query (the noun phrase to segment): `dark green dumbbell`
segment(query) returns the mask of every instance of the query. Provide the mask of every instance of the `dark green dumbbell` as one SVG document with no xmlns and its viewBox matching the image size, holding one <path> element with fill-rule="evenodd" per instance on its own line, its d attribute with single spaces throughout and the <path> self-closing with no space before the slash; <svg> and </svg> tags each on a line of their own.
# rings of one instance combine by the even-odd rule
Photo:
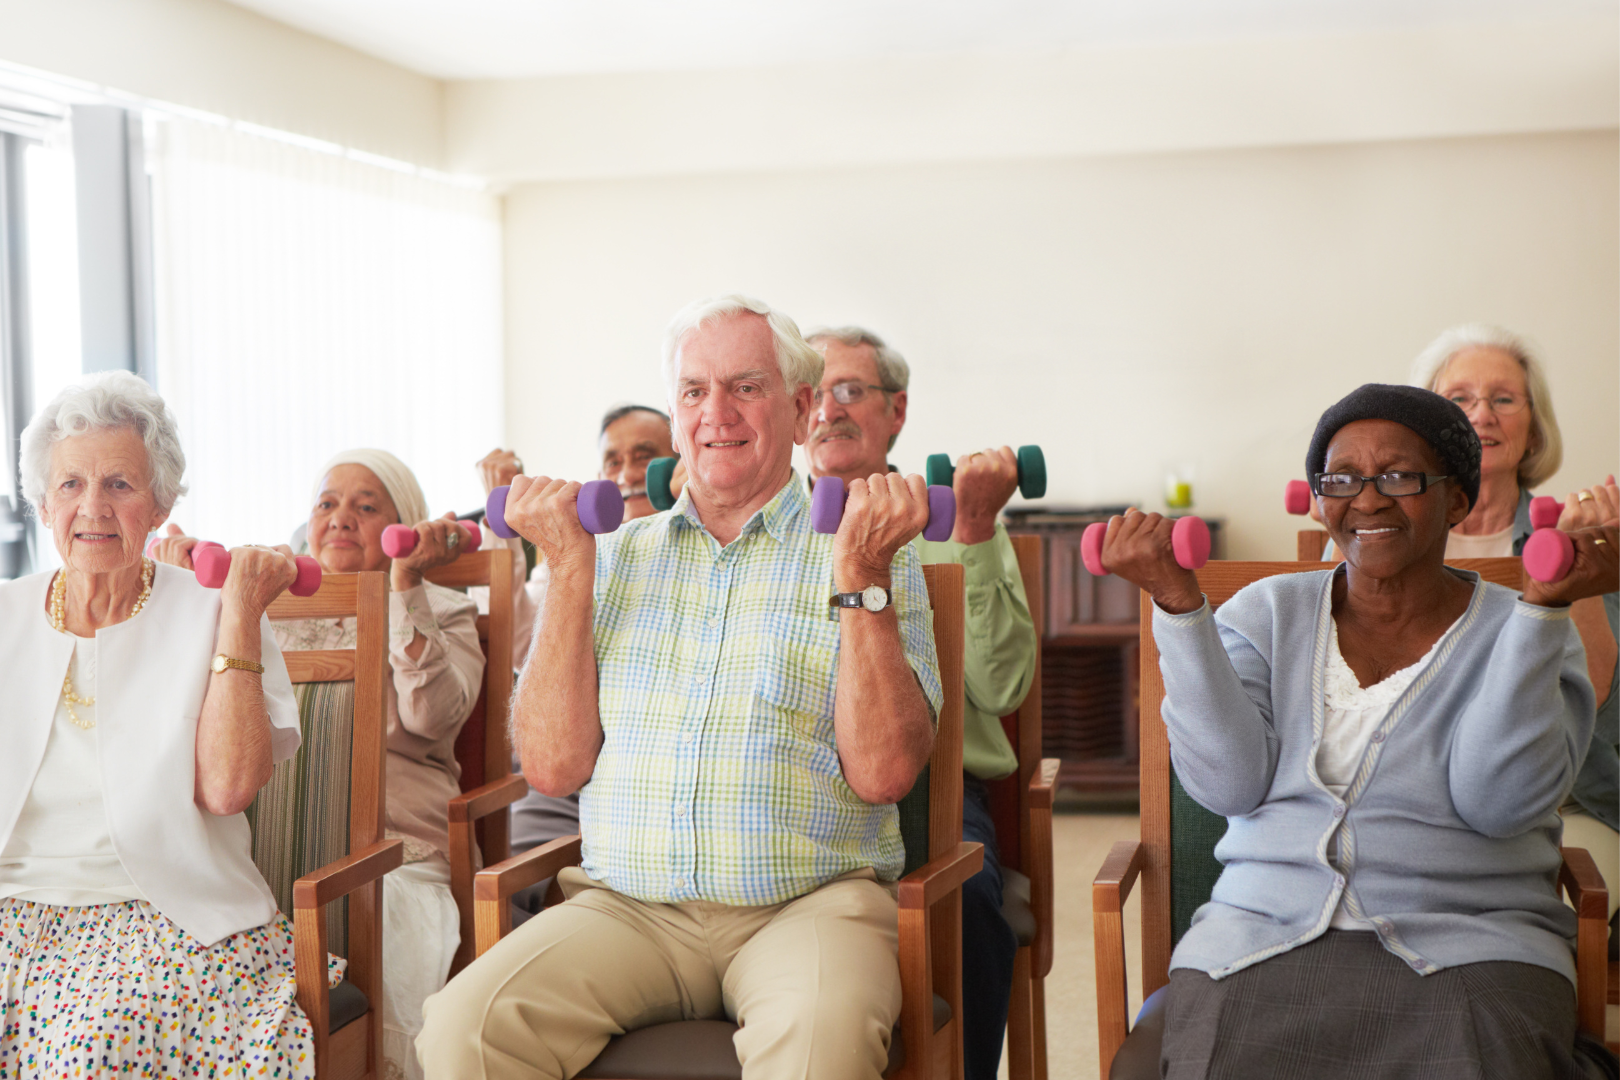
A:
<svg viewBox="0 0 1620 1080">
<path fill-rule="evenodd" d="M 1019 491 L 1024 498 L 1034 500 L 1045 496 L 1047 485 L 1047 475 L 1043 452 L 1038 445 L 1021 446 L 1017 452 L 1017 462 Z M 929 456 L 926 461 L 925 476 L 928 485 L 953 486 L 954 466 L 949 454 L 938 453 Z"/>
<path fill-rule="evenodd" d="M 645 487 L 649 501 L 656 511 L 663 511 L 672 508 L 676 500 L 669 489 L 678 459 L 674 457 L 661 457 L 653 459 L 649 464 L 645 476 Z"/>
</svg>

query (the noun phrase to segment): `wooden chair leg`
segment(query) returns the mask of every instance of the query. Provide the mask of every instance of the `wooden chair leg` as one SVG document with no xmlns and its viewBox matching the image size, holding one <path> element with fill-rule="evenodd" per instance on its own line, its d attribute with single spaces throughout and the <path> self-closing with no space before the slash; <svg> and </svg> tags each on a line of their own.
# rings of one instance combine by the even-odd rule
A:
<svg viewBox="0 0 1620 1080">
<path fill-rule="evenodd" d="M 1033 1080 L 1034 1070 L 1033 1009 L 1031 969 L 1032 965 L 1032 950 L 1028 947 L 1020 947 L 1016 953 L 1007 1023 L 1007 1055 L 1009 1080 Z"/>
<path fill-rule="evenodd" d="M 1031 983 L 1033 1044 L 1034 1048 L 1034 1080 L 1048 1080 L 1047 1039 L 1047 1031 L 1044 992 L 1044 978 L 1033 978 Z"/>
</svg>

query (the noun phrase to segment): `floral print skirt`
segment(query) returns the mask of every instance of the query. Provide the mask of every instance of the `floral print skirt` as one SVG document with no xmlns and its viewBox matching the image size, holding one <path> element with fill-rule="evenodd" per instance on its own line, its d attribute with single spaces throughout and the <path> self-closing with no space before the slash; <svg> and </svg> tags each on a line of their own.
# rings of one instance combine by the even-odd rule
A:
<svg viewBox="0 0 1620 1080">
<path fill-rule="evenodd" d="M 204 946 L 143 900 L 75 908 L 11 899 L 0 899 L 0 1077 L 175 1077 L 312 1078 L 314 1061 L 311 1026 L 296 1001 L 292 926 L 279 912 L 271 922 Z M 340 981 L 346 961 L 331 957 L 327 976 L 332 986 Z"/>
</svg>

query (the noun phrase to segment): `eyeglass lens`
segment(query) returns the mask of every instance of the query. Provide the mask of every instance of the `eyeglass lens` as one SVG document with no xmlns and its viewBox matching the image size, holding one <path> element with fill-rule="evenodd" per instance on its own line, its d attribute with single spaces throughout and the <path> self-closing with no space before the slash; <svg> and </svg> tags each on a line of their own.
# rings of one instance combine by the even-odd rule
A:
<svg viewBox="0 0 1620 1080">
<path fill-rule="evenodd" d="M 1425 490 L 1423 474 L 1404 472 L 1390 472 L 1372 478 L 1379 493 L 1388 497 L 1398 497 L 1418 494 Z M 1320 494 L 1330 497 L 1352 497 L 1362 492 L 1366 478 L 1351 474 L 1322 474 L 1318 482 Z"/>
<path fill-rule="evenodd" d="M 866 395 L 866 389 L 864 385 L 858 382 L 850 381 L 838 383 L 830 388 L 830 392 L 836 402 L 846 406 L 855 404 L 863 400 Z M 823 391 L 819 387 L 814 394 L 814 402 L 819 405 L 823 399 Z"/>
<path fill-rule="evenodd" d="M 1511 415 L 1522 411 L 1528 403 L 1526 399 L 1513 394 L 1497 394 L 1483 399 L 1466 393 L 1449 394 L 1448 399 L 1466 412 L 1472 410 L 1476 403 L 1483 401 L 1497 415 Z"/>
</svg>

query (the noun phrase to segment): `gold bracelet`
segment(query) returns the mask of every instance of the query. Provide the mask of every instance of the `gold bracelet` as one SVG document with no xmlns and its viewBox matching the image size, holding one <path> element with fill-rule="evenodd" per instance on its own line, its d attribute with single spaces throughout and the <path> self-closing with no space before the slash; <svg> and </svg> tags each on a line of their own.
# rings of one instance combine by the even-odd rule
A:
<svg viewBox="0 0 1620 1080">
<path fill-rule="evenodd" d="M 211 668 L 214 673 L 222 673 L 230 668 L 240 669 L 263 675 L 266 670 L 262 664 L 252 661 L 228 657 L 223 654 L 218 654 L 212 659 Z"/>
</svg>

